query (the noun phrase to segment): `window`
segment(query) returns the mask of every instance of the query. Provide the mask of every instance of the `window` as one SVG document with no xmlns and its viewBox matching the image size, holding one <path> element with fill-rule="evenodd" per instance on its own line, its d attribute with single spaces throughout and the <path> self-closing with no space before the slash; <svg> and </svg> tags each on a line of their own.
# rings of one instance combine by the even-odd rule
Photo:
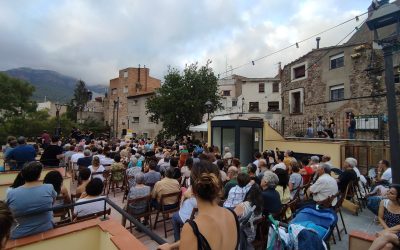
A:
<svg viewBox="0 0 400 250">
<path fill-rule="evenodd" d="M 117 94 L 117 90 L 118 89 L 114 88 L 112 90 L 112 95 L 113 95 Z"/>
<path fill-rule="evenodd" d="M 223 90 L 223 91 L 222 95 L 225 96 L 230 96 L 230 90 Z"/>
<path fill-rule="evenodd" d="M 293 80 L 305 77 L 306 75 L 306 70 L 305 72 L 306 66 L 304 63 L 303 65 L 296 67 L 292 69 L 293 73 L 292 71 L 292 78 Z"/>
<path fill-rule="evenodd" d="M 237 105 L 237 100 L 232 100 L 232 107 L 236 107 Z"/>
<path fill-rule="evenodd" d="M 273 87 L 272 93 L 273 92 L 274 93 L 278 93 L 279 91 L 279 82 L 274 82 L 272 87 Z"/>
<path fill-rule="evenodd" d="M 279 111 L 279 102 L 275 101 L 271 102 L 268 102 L 268 111 L 275 112 Z"/>
<path fill-rule="evenodd" d="M 259 103 L 257 102 L 249 102 L 249 112 L 259 112 Z"/>
<path fill-rule="evenodd" d="M 259 83 L 259 93 L 264 93 L 265 91 L 265 84 L 263 83 Z"/>
<path fill-rule="evenodd" d="M 395 74 L 394 77 L 394 83 L 400 83 L 400 75 L 399 74 Z"/>
<path fill-rule="evenodd" d="M 342 84 L 340 85 L 338 85 L 330 87 L 330 100 L 332 101 L 336 101 L 343 100 L 344 98 L 344 85 Z"/>
<path fill-rule="evenodd" d="M 339 68 L 344 66 L 344 55 L 345 54 L 341 53 L 340 54 L 333 56 L 330 57 L 330 69 L 334 69 Z"/>
<path fill-rule="evenodd" d="M 307 66 L 308 64 L 306 60 L 305 62 L 299 63 L 291 67 L 291 78 L 292 82 L 294 80 L 304 79 L 307 78 L 307 70 L 305 70 L 309 67 Z"/>
<path fill-rule="evenodd" d="M 124 71 L 123 73 L 123 77 L 126 78 L 128 77 L 128 71 Z"/>
<path fill-rule="evenodd" d="M 139 123 L 139 117 L 133 117 L 132 123 Z"/>
<path fill-rule="evenodd" d="M 303 89 L 297 89 L 289 91 L 289 108 L 290 114 L 301 114 L 303 111 L 303 104 L 304 96 Z"/>
<path fill-rule="evenodd" d="M 123 93 L 128 93 L 128 86 L 125 86 L 123 89 Z"/>
</svg>

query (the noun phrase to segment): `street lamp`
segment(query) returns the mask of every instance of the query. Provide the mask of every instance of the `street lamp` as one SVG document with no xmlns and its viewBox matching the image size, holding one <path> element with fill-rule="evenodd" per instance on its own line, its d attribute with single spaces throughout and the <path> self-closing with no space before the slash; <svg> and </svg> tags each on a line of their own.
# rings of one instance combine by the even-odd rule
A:
<svg viewBox="0 0 400 250">
<path fill-rule="evenodd" d="M 114 104 L 113 109 L 113 126 L 114 138 L 118 138 L 118 127 L 119 111 L 119 97 L 117 97 L 117 100 L 114 100 L 113 103 Z M 115 110 L 116 112 L 116 120 L 115 117 Z"/>
<path fill-rule="evenodd" d="M 209 99 L 205 104 L 208 116 L 207 121 L 209 121 L 210 117 L 210 112 L 212 107 L 212 103 Z"/>
<path fill-rule="evenodd" d="M 57 102 L 56 104 L 55 102 L 56 113 L 57 125 L 55 133 L 55 136 L 59 137 L 61 134 L 61 130 L 60 117 L 60 113 L 59 115 L 62 105 L 63 107 L 63 105 Z"/>
<path fill-rule="evenodd" d="M 393 183 L 400 183 L 400 153 L 398 123 L 395 88 L 394 84 L 393 63 L 393 46 L 399 44 L 400 18 L 400 7 L 393 3 L 384 4 L 374 11 L 366 23 L 369 29 L 374 32 L 374 41 L 378 43 L 382 47 L 385 65 L 385 78 L 388 113 L 389 135 L 390 141 L 391 163 L 392 169 Z M 391 25 L 395 25 L 395 31 L 393 35 L 393 29 L 387 27 Z"/>
<path fill-rule="evenodd" d="M 241 111 L 243 115 L 244 109 L 244 105 L 245 99 L 246 98 L 242 97 L 242 104 Z"/>
</svg>

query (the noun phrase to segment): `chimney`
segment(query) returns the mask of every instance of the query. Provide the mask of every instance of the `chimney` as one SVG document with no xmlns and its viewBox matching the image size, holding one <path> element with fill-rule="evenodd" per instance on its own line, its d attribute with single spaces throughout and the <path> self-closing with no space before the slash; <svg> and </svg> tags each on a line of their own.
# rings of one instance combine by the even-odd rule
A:
<svg viewBox="0 0 400 250">
<path fill-rule="evenodd" d="M 316 37 L 317 47 L 318 50 L 320 47 L 320 42 L 321 38 L 320 37 Z"/>
<path fill-rule="evenodd" d="M 140 65 L 139 63 L 138 72 L 138 81 L 140 84 Z"/>
<path fill-rule="evenodd" d="M 144 66 L 145 80 L 145 91 L 147 91 L 147 83 L 148 75 L 148 71 L 145 65 Z"/>
<path fill-rule="evenodd" d="M 281 66 L 281 62 L 278 62 L 278 75 L 280 80 L 282 77 L 282 75 L 283 71 Z"/>
</svg>

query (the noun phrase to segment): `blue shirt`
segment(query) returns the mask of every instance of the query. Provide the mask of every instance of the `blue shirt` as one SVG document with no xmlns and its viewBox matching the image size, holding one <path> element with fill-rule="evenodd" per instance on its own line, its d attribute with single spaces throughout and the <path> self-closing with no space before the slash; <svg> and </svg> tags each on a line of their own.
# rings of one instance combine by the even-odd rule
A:
<svg viewBox="0 0 400 250">
<path fill-rule="evenodd" d="M 17 225 L 11 232 L 11 238 L 14 239 L 23 237 L 35 234 L 49 230 L 53 228 L 53 211 L 44 212 L 36 215 L 26 216 L 22 216 L 25 214 L 46 209 L 52 208 L 54 199 L 56 198 L 57 194 L 51 184 L 44 184 L 42 185 L 28 188 L 23 186 L 10 190 L 7 195 L 7 203 L 15 218 Z"/>
<path fill-rule="evenodd" d="M 15 160 L 17 163 L 17 169 L 22 169 L 23 166 L 26 162 L 35 161 L 36 152 L 35 148 L 31 145 L 25 145 L 20 145 L 16 147 L 8 153 L 7 160 Z"/>
</svg>

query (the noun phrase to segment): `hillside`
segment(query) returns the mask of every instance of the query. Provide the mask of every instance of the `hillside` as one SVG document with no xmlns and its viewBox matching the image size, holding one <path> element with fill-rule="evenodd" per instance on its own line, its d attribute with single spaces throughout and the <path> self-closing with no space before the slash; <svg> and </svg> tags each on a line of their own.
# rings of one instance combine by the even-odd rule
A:
<svg viewBox="0 0 400 250">
<path fill-rule="evenodd" d="M 33 95 L 33 99 L 37 101 L 42 101 L 46 98 L 48 100 L 62 102 L 66 102 L 72 98 L 75 85 L 78 79 L 68 76 L 63 75 L 57 72 L 48 70 L 40 70 L 28 68 L 19 68 L 15 69 L 4 71 L 9 76 L 24 80 L 30 83 L 35 86 L 35 91 Z M 100 94 L 104 94 L 106 86 L 97 85 L 93 86 L 87 86 L 93 93 L 94 97 Z"/>
</svg>

